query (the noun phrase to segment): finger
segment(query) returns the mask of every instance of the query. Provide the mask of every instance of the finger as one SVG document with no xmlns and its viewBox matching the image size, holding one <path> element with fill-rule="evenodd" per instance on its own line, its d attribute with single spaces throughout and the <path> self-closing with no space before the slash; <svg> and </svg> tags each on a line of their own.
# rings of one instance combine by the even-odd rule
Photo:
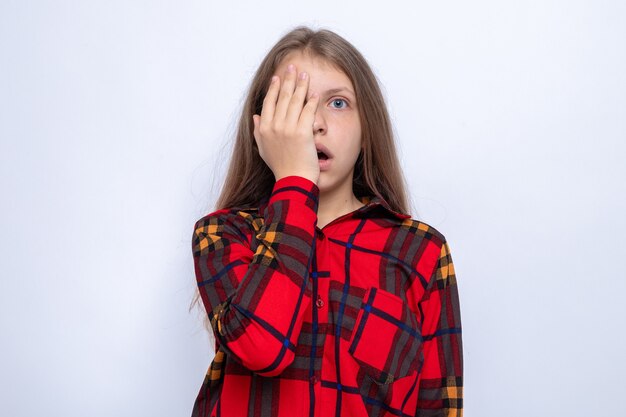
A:
<svg viewBox="0 0 626 417">
<path fill-rule="evenodd" d="M 308 92 L 309 78 L 308 74 L 306 72 L 302 72 L 298 77 L 295 91 L 290 101 L 286 116 L 285 121 L 287 125 L 293 125 L 297 124 L 304 105 L 304 101 Z"/>
<path fill-rule="evenodd" d="M 261 117 L 255 114 L 252 116 L 253 120 L 253 124 L 254 126 L 253 133 L 256 141 L 259 135 L 259 118 Z"/>
<path fill-rule="evenodd" d="M 286 114 L 294 89 L 296 81 L 296 70 L 294 65 L 290 64 L 287 69 L 285 73 L 284 80 L 280 89 L 279 95 L 274 114 L 273 120 L 281 121 L 285 119 Z"/>
<path fill-rule="evenodd" d="M 270 121 L 273 119 L 275 110 L 277 96 L 279 91 L 280 83 L 280 76 L 273 76 L 270 82 L 267 93 L 263 101 L 262 111 L 260 116 L 263 121 Z"/>
<path fill-rule="evenodd" d="M 298 126 L 302 126 L 304 128 L 308 128 L 312 129 L 317 109 L 319 102 L 319 93 L 313 93 L 304 107 L 301 114 L 298 122 Z"/>
<path fill-rule="evenodd" d="M 253 134 L 258 151 L 260 156 L 262 157 L 261 152 L 261 146 L 259 146 L 260 140 L 260 135 L 259 128 L 260 124 L 261 116 L 255 114 L 253 117 L 254 130 Z"/>
</svg>

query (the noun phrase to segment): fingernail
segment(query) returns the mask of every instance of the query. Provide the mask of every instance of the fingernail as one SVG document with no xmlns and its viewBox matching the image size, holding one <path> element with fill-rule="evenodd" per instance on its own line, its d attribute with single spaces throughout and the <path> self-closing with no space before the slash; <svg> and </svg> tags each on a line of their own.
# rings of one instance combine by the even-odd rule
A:
<svg viewBox="0 0 626 417">
<path fill-rule="evenodd" d="M 289 64 L 287 69 L 288 69 L 289 72 L 293 72 L 295 68 L 293 64 Z"/>
<path fill-rule="evenodd" d="M 275 74 L 273 77 L 272 75 L 271 82 L 272 83 L 273 83 L 277 81 L 278 78 Z"/>
<path fill-rule="evenodd" d="M 301 80 L 305 80 L 307 78 L 307 74 L 306 72 L 302 72 L 301 74 L 300 72 L 300 78 Z"/>
</svg>

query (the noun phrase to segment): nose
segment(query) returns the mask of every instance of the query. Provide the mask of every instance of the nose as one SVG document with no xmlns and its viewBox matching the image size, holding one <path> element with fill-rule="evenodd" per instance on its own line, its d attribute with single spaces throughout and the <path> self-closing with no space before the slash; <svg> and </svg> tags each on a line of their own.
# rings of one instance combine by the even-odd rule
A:
<svg viewBox="0 0 626 417">
<path fill-rule="evenodd" d="M 321 109 L 318 108 L 317 112 L 316 110 L 313 126 L 313 134 L 316 135 L 321 134 L 325 134 L 327 129 L 327 128 L 324 117 L 323 117 Z"/>
</svg>

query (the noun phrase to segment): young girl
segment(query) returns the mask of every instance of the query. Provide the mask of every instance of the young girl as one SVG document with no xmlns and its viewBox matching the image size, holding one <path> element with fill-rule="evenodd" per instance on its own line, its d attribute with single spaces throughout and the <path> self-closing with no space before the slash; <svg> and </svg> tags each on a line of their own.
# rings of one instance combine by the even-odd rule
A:
<svg viewBox="0 0 626 417">
<path fill-rule="evenodd" d="M 217 209 L 195 223 L 192 245 L 199 295 L 207 312 L 215 342 L 215 355 L 194 405 L 193 416 L 253 417 L 402 416 L 462 416 L 463 367 L 459 300 L 453 264 L 445 237 L 433 227 L 406 214 L 407 198 L 396 152 L 389 116 L 375 76 L 362 55 L 347 41 L 331 31 L 299 27 L 286 34 L 268 53 L 254 76 L 240 120 L 234 150 Z"/>
</svg>

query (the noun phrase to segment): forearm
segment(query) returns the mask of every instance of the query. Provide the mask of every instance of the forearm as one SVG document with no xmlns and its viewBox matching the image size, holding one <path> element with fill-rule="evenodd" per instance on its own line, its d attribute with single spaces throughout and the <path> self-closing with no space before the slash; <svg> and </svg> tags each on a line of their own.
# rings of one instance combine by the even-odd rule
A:
<svg viewBox="0 0 626 417">
<path fill-rule="evenodd" d="M 239 283 L 235 291 L 215 308 L 213 322 L 219 342 L 245 366 L 262 375 L 273 376 L 281 373 L 294 359 L 295 346 L 302 326 L 305 312 L 311 301 L 311 291 L 308 274 L 314 250 L 315 227 L 317 216 L 318 190 L 314 183 L 299 177 L 286 177 L 276 182 L 272 194 L 263 214 L 264 220 L 255 237 L 256 248 L 249 263 L 243 262 L 239 256 L 232 256 L 232 251 L 243 248 L 230 245 L 231 251 L 225 250 L 220 259 L 231 259 L 222 272 L 230 278 L 234 277 Z M 220 277 L 211 277 L 214 281 Z"/>
</svg>

